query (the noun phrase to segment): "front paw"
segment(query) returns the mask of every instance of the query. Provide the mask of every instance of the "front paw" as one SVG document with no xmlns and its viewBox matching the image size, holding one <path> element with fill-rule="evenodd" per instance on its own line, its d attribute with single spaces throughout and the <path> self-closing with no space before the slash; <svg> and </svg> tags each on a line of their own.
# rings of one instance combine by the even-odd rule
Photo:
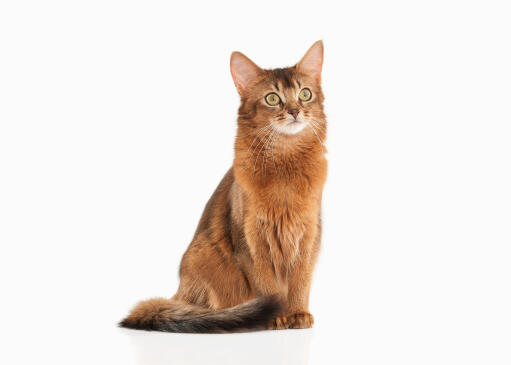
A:
<svg viewBox="0 0 511 365">
<path fill-rule="evenodd" d="M 268 329 L 277 330 L 285 329 L 288 328 L 287 318 L 285 315 L 281 315 L 277 317 L 272 321 L 271 321 L 268 327 Z"/>
<path fill-rule="evenodd" d="M 311 313 L 305 312 L 299 312 L 294 314 L 287 316 L 287 322 L 288 328 L 300 329 L 309 328 L 313 327 L 314 323 L 314 318 Z"/>
</svg>

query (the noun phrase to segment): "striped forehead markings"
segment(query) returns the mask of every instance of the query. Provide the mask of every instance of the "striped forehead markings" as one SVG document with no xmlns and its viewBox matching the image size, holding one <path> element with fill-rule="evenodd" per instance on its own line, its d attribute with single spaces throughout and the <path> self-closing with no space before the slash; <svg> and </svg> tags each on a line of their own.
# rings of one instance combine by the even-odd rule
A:
<svg viewBox="0 0 511 365">
<path fill-rule="evenodd" d="M 293 75 L 292 74 L 289 69 L 276 69 L 275 68 L 274 73 L 277 79 L 282 82 L 283 86 L 287 88 L 291 88 L 292 86 L 291 80 Z"/>
</svg>

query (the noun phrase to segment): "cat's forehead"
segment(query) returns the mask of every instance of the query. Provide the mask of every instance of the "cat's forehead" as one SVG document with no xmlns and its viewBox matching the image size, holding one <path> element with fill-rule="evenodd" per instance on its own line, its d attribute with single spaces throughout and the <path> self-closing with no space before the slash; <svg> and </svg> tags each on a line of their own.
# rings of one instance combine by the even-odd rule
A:
<svg viewBox="0 0 511 365">
<path fill-rule="evenodd" d="M 278 89 L 286 89 L 299 87 L 298 85 L 299 81 L 295 70 L 291 68 L 280 68 L 278 69 L 270 70 L 270 80 L 274 87 Z"/>
<path fill-rule="evenodd" d="M 275 69 L 267 70 L 263 81 L 265 87 L 269 87 L 275 91 L 284 92 L 287 90 L 291 90 L 296 91 L 303 87 L 305 83 L 310 83 L 306 75 L 297 72 L 296 67 L 291 67 L 287 68 L 279 68 Z"/>
</svg>

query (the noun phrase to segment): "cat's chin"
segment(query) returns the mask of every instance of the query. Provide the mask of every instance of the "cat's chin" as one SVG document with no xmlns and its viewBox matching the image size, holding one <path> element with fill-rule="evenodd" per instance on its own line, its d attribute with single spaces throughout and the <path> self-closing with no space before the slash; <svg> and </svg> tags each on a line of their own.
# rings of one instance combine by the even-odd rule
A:
<svg viewBox="0 0 511 365">
<path fill-rule="evenodd" d="M 276 129 L 280 132 L 284 134 L 293 135 L 297 134 L 303 130 L 306 126 L 306 122 L 296 120 L 298 121 L 293 121 L 286 123 L 287 124 L 277 126 Z"/>
</svg>

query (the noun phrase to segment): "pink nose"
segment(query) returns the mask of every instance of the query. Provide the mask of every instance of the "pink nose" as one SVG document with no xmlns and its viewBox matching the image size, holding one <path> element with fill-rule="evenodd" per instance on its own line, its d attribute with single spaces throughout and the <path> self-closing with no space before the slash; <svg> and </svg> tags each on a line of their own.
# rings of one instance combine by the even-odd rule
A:
<svg viewBox="0 0 511 365">
<path fill-rule="evenodd" d="M 291 109 L 289 110 L 288 111 L 289 115 L 290 113 L 296 120 L 297 115 L 299 114 L 299 110 L 297 109 Z"/>
</svg>

